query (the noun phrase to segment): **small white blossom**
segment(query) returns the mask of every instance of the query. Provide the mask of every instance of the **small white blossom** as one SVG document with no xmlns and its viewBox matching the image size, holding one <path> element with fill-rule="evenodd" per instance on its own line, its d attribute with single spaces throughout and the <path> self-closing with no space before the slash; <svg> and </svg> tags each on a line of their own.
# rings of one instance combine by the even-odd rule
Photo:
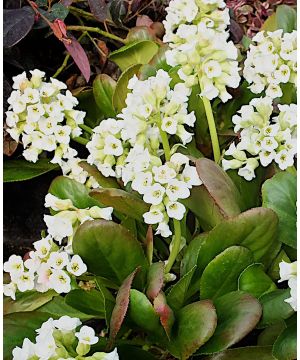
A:
<svg viewBox="0 0 300 360">
<path fill-rule="evenodd" d="M 70 278 L 65 271 L 61 270 L 53 270 L 52 274 L 49 277 L 49 281 L 51 285 L 52 288 L 58 293 L 66 293 L 70 292 L 71 288 L 71 280 Z"/>
<path fill-rule="evenodd" d="M 58 329 L 62 331 L 70 331 L 74 330 L 83 323 L 77 318 L 73 318 L 65 315 L 66 316 L 62 316 L 60 319 L 56 320 L 53 321 L 54 326 Z"/>
<path fill-rule="evenodd" d="M 67 268 L 68 272 L 76 276 L 80 276 L 81 275 L 87 271 L 87 267 L 84 263 L 79 255 L 74 255 L 71 260 L 67 265 Z"/>
<path fill-rule="evenodd" d="M 82 326 L 84 327 L 81 327 L 80 331 L 75 333 L 75 336 L 78 338 L 79 342 L 80 343 L 85 344 L 92 345 L 97 343 L 99 339 L 95 336 L 95 332 L 93 328 L 86 326 Z"/>
</svg>

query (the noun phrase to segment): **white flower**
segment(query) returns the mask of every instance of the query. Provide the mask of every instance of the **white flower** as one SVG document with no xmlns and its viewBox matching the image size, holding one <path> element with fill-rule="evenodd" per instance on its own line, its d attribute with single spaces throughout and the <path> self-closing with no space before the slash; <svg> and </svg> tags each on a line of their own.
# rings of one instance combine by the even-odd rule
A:
<svg viewBox="0 0 300 360">
<path fill-rule="evenodd" d="M 78 338 L 79 342 L 80 343 L 85 344 L 92 345 L 97 343 L 99 339 L 95 336 L 95 332 L 93 328 L 86 326 L 82 326 L 79 332 L 76 332 L 75 335 Z"/>
<path fill-rule="evenodd" d="M 29 147 L 29 148 L 23 151 L 23 155 L 26 160 L 35 163 L 38 159 L 38 157 L 40 153 L 40 150 L 36 148 L 32 147 Z"/>
<path fill-rule="evenodd" d="M 28 258 L 24 261 L 24 265 L 28 270 L 32 272 L 36 272 L 39 268 L 41 264 L 42 259 L 39 256 L 38 252 L 34 251 L 30 251 L 29 254 L 29 258 Z"/>
<path fill-rule="evenodd" d="M 290 289 L 290 293 L 291 297 L 285 300 L 285 302 L 289 303 L 295 312 L 296 310 L 297 312 L 297 278 L 298 277 L 294 276 L 289 279 L 288 284 Z"/>
<path fill-rule="evenodd" d="M 36 346 L 27 338 L 26 337 L 23 341 L 22 347 L 15 347 L 12 352 L 13 360 L 28 360 L 32 358 L 36 353 Z"/>
<path fill-rule="evenodd" d="M 42 292 L 43 293 L 47 291 L 51 288 L 50 279 L 51 274 L 52 276 L 53 270 L 48 263 L 44 263 L 44 261 L 40 266 L 37 271 L 38 276 L 36 285 L 35 287 L 38 292 Z"/>
<path fill-rule="evenodd" d="M 169 227 L 168 223 L 164 222 L 160 222 L 158 226 L 155 233 L 157 235 L 161 235 L 163 237 L 168 237 L 172 235 L 172 233 Z"/>
<path fill-rule="evenodd" d="M 202 182 L 199 177 L 199 176 L 195 167 L 193 166 L 186 165 L 181 175 L 181 180 L 185 182 L 188 188 L 192 188 L 192 186 L 198 186 L 202 184 Z"/>
<path fill-rule="evenodd" d="M 55 329 L 54 325 L 54 321 L 53 318 L 50 318 L 42 324 L 40 328 L 36 330 L 37 335 L 38 334 L 42 337 L 46 337 L 51 338 L 53 333 L 54 328 Z"/>
<path fill-rule="evenodd" d="M 176 118 L 172 117 L 164 117 L 162 121 L 162 127 L 161 125 L 162 130 L 168 133 L 168 134 L 172 134 L 172 135 L 176 134 L 177 128 L 177 123 Z"/>
<path fill-rule="evenodd" d="M 132 189 L 137 191 L 141 194 L 145 194 L 146 191 L 152 183 L 153 177 L 151 172 L 141 172 L 137 174 L 136 175 L 131 185 Z"/>
<path fill-rule="evenodd" d="M 72 274 L 76 276 L 80 276 L 81 275 L 87 271 L 87 267 L 84 263 L 79 255 L 74 255 L 71 260 L 67 265 L 67 271 Z"/>
<path fill-rule="evenodd" d="M 16 300 L 16 296 L 15 295 L 17 287 L 15 283 L 13 282 L 12 282 L 8 284 L 3 284 L 3 291 L 4 295 L 10 297 L 14 300 Z"/>
<path fill-rule="evenodd" d="M 51 252 L 49 258 L 47 262 L 49 266 L 50 266 L 55 269 L 62 270 L 69 262 L 69 257 L 67 253 L 62 251 L 63 252 L 59 252 L 58 251 L 54 252 Z"/>
<path fill-rule="evenodd" d="M 23 260 L 21 256 L 13 255 L 11 255 L 8 260 L 8 261 L 4 263 L 3 268 L 5 272 L 9 272 L 9 273 L 17 275 L 18 274 L 22 274 L 24 270 L 24 265 Z"/>
<path fill-rule="evenodd" d="M 37 254 L 40 258 L 45 258 L 49 253 L 51 249 L 52 245 L 52 241 L 50 236 L 47 236 L 47 237 L 33 243 L 35 249 Z"/>
<path fill-rule="evenodd" d="M 88 211 L 90 216 L 95 219 L 99 219 L 97 218 L 108 220 L 112 220 L 113 207 L 111 207 L 101 208 L 97 206 L 93 206 Z"/>
<path fill-rule="evenodd" d="M 80 320 L 77 318 L 73 318 L 65 315 L 56 320 L 54 320 L 53 323 L 56 328 L 62 331 L 70 331 L 75 330 L 78 326 L 82 324 Z"/>
<path fill-rule="evenodd" d="M 255 179 L 255 173 L 254 171 L 259 165 L 258 161 L 254 158 L 249 158 L 251 159 L 247 159 L 247 161 L 245 165 L 241 168 L 239 169 L 238 174 L 240 176 L 244 177 L 247 181 L 251 181 L 254 177 Z"/>
<path fill-rule="evenodd" d="M 166 184 L 172 179 L 176 177 L 176 171 L 167 164 L 165 164 L 157 168 L 155 165 L 152 170 L 154 174 L 154 180 L 162 184 Z"/>
<path fill-rule="evenodd" d="M 280 280 L 277 282 L 287 281 L 292 277 L 297 275 L 297 261 L 296 261 L 292 263 L 288 263 L 284 261 L 281 261 L 279 264 Z"/>
<path fill-rule="evenodd" d="M 57 346 L 53 337 L 43 337 L 39 334 L 36 339 L 36 341 L 35 352 L 39 359 L 44 360 L 50 359 L 51 357 L 55 355 Z"/>
<path fill-rule="evenodd" d="M 155 184 L 148 187 L 145 192 L 143 198 L 143 200 L 147 203 L 154 205 L 159 205 L 162 201 L 163 197 L 165 193 L 165 188 L 159 184 L 157 183 L 155 183 Z"/>
<path fill-rule="evenodd" d="M 111 155 L 118 156 L 122 155 L 123 151 L 122 142 L 118 139 L 113 136 L 113 135 L 109 135 L 105 137 L 105 145 L 103 150 L 106 155 Z"/>
<path fill-rule="evenodd" d="M 178 202 L 169 202 L 166 206 L 166 210 L 169 217 L 172 218 L 179 220 L 181 220 L 184 216 L 186 210 L 183 204 L 182 204 Z"/>
<path fill-rule="evenodd" d="M 61 211 L 71 209 L 73 208 L 73 204 L 71 200 L 69 199 L 60 199 L 57 197 L 49 193 L 48 193 L 45 198 L 45 202 L 44 206 L 48 208 L 52 208 L 55 211 Z"/>
<path fill-rule="evenodd" d="M 16 285 L 19 291 L 24 292 L 28 290 L 32 290 L 34 287 L 34 274 L 31 272 L 22 272 L 24 273 L 14 275 L 13 277 L 13 281 L 17 284 Z"/>
<path fill-rule="evenodd" d="M 67 275 L 65 271 L 61 270 L 53 270 L 52 274 L 49 277 L 49 281 L 52 288 L 58 293 L 67 293 L 71 291 L 71 280 L 69 276 Z"/>
<path fill-rule="evenodd" d="M 117 348 L 115 348 L 112 352 L 108 353 L 106 353 L 103 359 L 104 360 L 119 360 L 119 356 L 117 350 Z"/>
<path fill-rule="evenodd" d="M 146 224 L 155 224 L 160 223 L 163 221 L 164 215 L 161 210 L 161 207 L 152 205 L 149 211 L 143 214 L 143 217 Z"/>
<path fill-rule="evenodd" d="M 175 179 L 171 179 L 167 185 L 166 190 L 166 194 L 171 201 L 175 201 L 178 199 L 185 199 L 189 197 L 190 196 L 190 192 L 188 187 L 187 186 L 184 181 L 182 181 Z"/>
<path fill-rule="evenodd" d="M 280 150 L 275 156 L 275 161 L 278 165 L 281 170 L 286 170 L 288 167 L 293 166 L 294 162 L 294 152 L 290 152 L 286 150 Z"/>
<path fill-rule="evenodd" d="M 73 232 L 72 221 L 69 217 L 63 216 L 63 212 L 61 212 L 54 216 L 46 215 L 44 215 L 44 220 L 46 224 L 48 229 L 48 233 L 56 240 L 60 243 L 64 237 L 68 237 L 73 235 Z"/>
</svg>

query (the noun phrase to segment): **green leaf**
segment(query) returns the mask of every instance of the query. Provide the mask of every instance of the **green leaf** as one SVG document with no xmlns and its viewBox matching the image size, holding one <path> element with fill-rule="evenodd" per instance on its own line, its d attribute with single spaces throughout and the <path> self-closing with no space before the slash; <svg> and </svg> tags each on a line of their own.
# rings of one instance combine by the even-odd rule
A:
<svg viewBox="0 0 300 360">
<path fill-rule="evenodd" d="M 273 354 L 276 359 L 281 360 L 293 360 L 297 358 L 297 328 L 296 324 L 292 324 L 294 325 L 289 326 L 285 329 L 284 329 L 275 342 L 273 348 Z"/>
<path fill-rule="evenodd" d="M 188 305 L 179 311 L 177 318 L 177 324 L 176 335 L 174 336 L 169 344 L 169 351 L 177 358 L 184 360 L 188 359 L 194 352 L 211 338 L 216 328 L 217 322 L 217 317 L 216 310 L 213 304 L 210 300 L 203 300 Z"/>
<path fill-rule="evenodd" d="M 39 312 L 45 312 L 49 314 L 53 317 L 60 317 L 64 315 L 67 315 L 71 317 L 77 317 L 83 321 L 88 320 L 94 317 L 94 315 L 87 314 L 76 309 L 65 303 L 65 298 L 61 296 L 55 296 L 51 301 L 39 308 Z"/>
<path fill-rule="evenodd" d="M 282 320 L 288 319 L 292 315 L 294 314 L 294 310 L 289 304 L 284 301 L 290 297 L 290 289 L 279 289 L 269 293 L 265 294 L 260 298 L 260 302 L 263 308 L 263 314 L 261 320 L 258 325 L 258 328 L 264 328 L 268 326 L 272 325 Z"/>
<path fill-rule="evenodd" d="M 115 51 L 110 54 L 109 59 L 114 62 L 119 66 L 122 71 L 133 65 L 142 64 L 147 64 L 153 57 L 157 52 L 159 47 L 155 42 L 148 40 L 139 40 L 141 41 L 136 41 L 128 44 Z"/>
<path fill-rule="evenodd" d="M 114 299 L 111 294 L 107 290 L 104 295 L 104 293 L 94 289 L 87 291 L 80 289 L 75 289 L 70 292 L 66 295 L 65 300 L 66 304 L 79 311 L 86 314 L 91 315 L 96 318 L 103 319 L 107 319 L 107 311 L 111 313 L 114 305 Z"/>
<path fill-rule="evenodd" d="M 155 312 L 159 315 L 160 321 L 161 324 L 165 331 L 168 338 L 169 339 L 170 339 L 171 333 L 172 328 L 175 321 L 175 319 L 174 314 L 172 310 L 169 306 L 166 300 L 165 294 L 161 291 L 154 300 L 153 303 L 154 308 Z"/>
<path fill-rule="evenodd" d="M 276 290 L 277 288 L 275 284 L 270 277 L 266 274 L 264 270 L 264 265 L 256 263 L 251 265 L 244 270 L 241 274 L 239 278 L 239 289 L 248 293 L 252 295 L 257 298 L 263 295 L 272 291 Z"/>
<path fill-rule="evenodd" d="M 146 292 L 148 298 L 152 301 L 157 297 L 163 286 L 164 282 L 164 262 L 158 262 L 150 265 L 148 273 L 148 284 Z"/>
<path fill-rule="evenodd" d="M 126 39 L 127 44 L 138 41 L 143 40 L 148 40 L 155 41 L 156 39 L 156 37 L 152 30 L 149 27 L 145 26 L 138 26 L 131 28 L 128 32 Z"/>
<path fill-rule="evenodd" d="M 136 284 L 140 286 L 143 282 L 148 266 L 148 264 L 140 244 L 136 238 L 130 232 L 130 231 L 122 226 L 111 221 L 101 220 L 95 220 L 93 221 L 87 221 L 81 225 L 75 234 L 73 241 L 73 247 L 74 253 L 79 254 L 88 267 L 89 271 L 97 275 L 102 276 L 120 285 L 130 273 L 132 273 L 137 267 L 141 266 L 141 270 L 136 278 Z"/>
<path fill-rule="evenodd" d="M 135 346 L 127 345 L 118 345 L 118 353 L 121 360 L 156 360 L 156 358 L 148 351 L 142 349 Z"/>
<path fill-rule="evenodd" d="M 284 33 L 289 33 L 296 29 L 297 25 L 297 14 L 295 10 L 290 6 L 286 5 L 282 4 L 284 5 L 279 5 L 276 10 L 276 14 L 277 26 L 278 29 L 282 29 Z"/>
<path fill-rule="evenodd" d="M 165 44 L 160 47 L 158 51 L 151 60 L 148 64 L 143 65 L 140 69 L 140 74 L 139 78 L 142 80 L 145 80 L 151 76 L 155 76 L 157 71 L 161 69 L 168 72 L 171 68 L 166 62 L 165 53 L 169 48 L 167 44 Z"/>
<path fill-rule="evenodd" d="M 125 279 L 118 291 L 116 299 L 116 303 L 112 312 L 110 323 L 110 332 L 109 336 L 111 345 L 113 343 L 121 327 L 128 309 L 130 292 L 133 280 L 139 268 L 137 268 Z"/>
<path fill-rule="evenodd" d="M 51 17 L 52 15 L 54 19 L 59 19 L 64 20 L 67 16 L 69 12 L 69 9 L 61 3 L 56 3 L 52 5 L 50 15 L 51 13 Z"/>
<path fill-rule="evenodd" d="M 272 355 L 272 346 L 253 346 L 251 347 L 238 348 L 227 350 L 226 351 L 207 357 L 203 359 L 205 360 L 274 360 L 274 357 Z"/>
<path fill-rule="evenodd" d="M 117 211 L 118 211 L 139 221 L 143 221 L 143 214 L 149 210 L 149 205 L 147 204 L 135 195 L 120 189 L 97 189 L 90 192 L 90 196 L 95 199 L 96 199 L 104 205 L 113 207 Z"/>
<path fill-rule="evenodd" d="M 117 82 L 117 83 L 112 99 L 113 106 L 116 112 L 119 114 L 126 105 L 125 101 L 128 93 L 129 92 L 128 85 L 129 80 L 136 74 L 138 73 L 140 68 L 143 65 L 139 64 L 137 64 L 130 67 L 123 72 Z"/>
<path fill-rule="evenodd" d="M 4 360 L 12 360 L 12 350 L 17 346 L 21 347 L 24 339 L 29 337 L 29 340 L 34 341 L 36 337 L 36 329 L 40 328 L 43 322 L 47 321 L 50 316 L 49 314 L 35 311 L 33 312 L 21 312 L 9 314 L 4 316 L 3 321 L 4 334 L 3 339 L 3 354 Z"/>
<path fill-rule="evenodd" d="M 233 246 L 228 248 L 214 258 L 205 268 L 201 277 L 200 284 L 200 299 L 215 299 L 227 293 L 238 289 L 238 279 L 242 271 L 249 265 L 253 263 L 253 257 L 251 251 L 246 248 L 239 246 Z"/>
<path fill-rule="evenodd" d="M 280 262 L 284 261 L 287 262 L 291 262 L 285 251 L 282 249 L 272 263 L 269 269 L 268 270 L 268 274 L 272 279 L 276 281 L 280 279 L 280 271 L 279 266 Z"/>
<path fill-rule="evenodd" d="M 104 117 L 103 113 L 102 113 L 100 108 L 97 106 L 92 88 L 80 88 L 73 91 L 73 95 L 76 96 L 79 102 L 79 106 L 80 110 L 85 111 L 86 115 L 84 121 L 85 124 L 92 128 L 96 127 Z"/>
<path fill-rule="evenodd" d="M 90 176 L 93 176 L 100 186 L 104 188 L 119 188 L 119 186 L 115 178 L 111 177 L 105 177 L 96 167 L 96 166 L 88 164 L 86 161 L 82 161 L 79 165 L 86 171 L 88 172 Z"/>
<path fill-rule="evenodd" d="M 99 108 L 103 114 L 105 118 L 114 117 L 116 114 L 112 103 L 112 99 L 116 86 L 116 81 L 106 74 L 99 74 L 95 79 L 93 83 L 93 92 L 96 103 Z"/>
<path fill-rule="evenodd" d="M 133 289 L 130 292 L 130 300 L 128 314 L 131 320 L 139 327 L 150 333 L 162 333 L 162 327 L 161 327 L 158 314 L 155 311 L 151 303 L 148 299 L 143 293 L 137 290 Z"/>
<path fill-rule="evenodd" d="M 74 206 L 78 208 L 83 209 L 94 206 L 103 206 L 96 200 L 89 196 L 89 192 L 88 188 L 84 185 L 74 180 L 64 176 L 59 176 L 54 179 L 51 184 L 48 192 L 60 199 L 70 199 L 73 203 Z"/>
<path fill-rule="evenodd" d="M 268 17 L 262 26 L 261 30 L 264 31 L 262 30 L 268 31 L 272 31 L 272 32 L 278 29 L 277 24 L 277 18 L 276 13 L 273 13 L 272 15 Z"/>
<path fill-rule="evenodd" d="M 273 345 L 275 341 L 283 330 L 286 328 L 284 321 L 282 321 L 268 327 L 261 332 L 258 337 L 257 341 L 257 345 L 262 346 Z"/>
<path fill-rule="evenodd" d="M 33 311 L 39 308 L 50 301 L 53 297 L 57 295 L 56 291 L 51 290 L 44 293 L 40 293 L 36 291 L 27 291 L 23 293 L 16 293 L 16 300 L 12 300 L 11 298 L 5 297 L 3 301 L 3 314 L 5 315 L 11 313 L 18 312 L 22 312 Z"/>
<path fill-rule="evenodd" d="M 210 231 L 195 237 L 187 247 L 181 265 L 181 274 L 185 274 L 196 265 L 195 278 L 199 279 L 204 269 L 213 258 L 230 246 L 239 245 L 247 248 L 253 252 L 254 261 L 260 260 L 269 250 L 272 246 L 273 240 L 276 236 L 278 219 L 276 215 L 272 210 L 264 208 L 253 208 L 235 217 L 225 220 Z"/>
<path fill-rule="evenodd" d="M 212 161 L 206 158 L 201 158 L 196 161 L 196 166 L 199 177 L 203 184 L 192 189 L 190 197 L 183 202 L 199 219 L 200 225 L 207 230 L 213 227 L 219 223 L 225 218 L 234 216 L 240 213 L 239 201 L 240 203 L 239 193 L 233 182 L 223 169 Z"/>
<path fill-rule="evenodd" d="M 188 289 L 190 285 L 192 277 L 196 268 L 196 266 L 195 266 L 188 272 L 173 286 L 171 288 L 167 295 L 167 301 L 170 306 L 174 311 L 178 311 L 179 310 L 184 306 L 187 299 L 188 291 Z"/>
<path fill-rule="evenodd" d="M 48 159 L 41 159 L 34 163 L 29 162 L 24 159 L 17 159 L 13 160 L 8 160 L 4 161 L 3 168 L 3 182 L 11 182 L 29 180 L 39 176 L 53 170 L 58 170 L 59 168 L 57 164 L 51 164 Z"/>
<path fill-rule="evenodd" d="M 279 172 L 264 183 L 262 188 L 263 206 L 271 209 L 275 211 L 279 218 L 278 235 L 278 239 L 282 242 L 294 248 L 298 247 L 297 246 L 296 215 L 296 199 L 297 195 L 296 190 L 296 177 L 286 172 Z"/>
<path fill-rule="evenodd" d="M 204 354 L 210 354 L 224 350 L 237 343 L 255 328 L 261 316 L 262 311 L 261 306 L 257 299 L 248 294 L 236 291 L 227 294 L 215 300 L 214 303 L 217 312 L 218 324 L 213 336 L 200 350 L 199 353 Z"/>
</svg>

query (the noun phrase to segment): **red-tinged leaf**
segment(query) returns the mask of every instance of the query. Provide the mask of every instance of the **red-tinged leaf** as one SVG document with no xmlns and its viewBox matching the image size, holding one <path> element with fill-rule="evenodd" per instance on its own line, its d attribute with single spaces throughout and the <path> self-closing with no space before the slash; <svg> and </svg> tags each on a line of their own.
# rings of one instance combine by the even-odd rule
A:
<svg viewBox="0 0 300 360">
<path fill-rule="evenodd" d="M 67 50 L 82 73 L 82 74 L 87 82 L 89 81 L 90 77 L 90 66 L 88 58 L 84 50 L 80 44 L 74 37 L 70 36 L 71 41 L 70 43 L 64 42 L 63 42 Z"/>
<path fill-rule="evenodd" d="M 94 16 L 98 21 L 102 22 L 106 20 L 108 16 L 108 3 L 104 0 L 88 0 L 88 3 L 91 11 Z"/>
<path fill-rule="evenodd" d="M 149 16 L 145 15 L 140 15 L 139 17 L 138 15 L 136 22 L 136 26 L 143 26 L 150 27 L 153 23 L 153 22 Z"/>
<path fill-rule="evenodd" d="M 139 270 L 139 268 L 136 268 L 124 281 L 120 287 L 116 299 L 116 303 L 111 316 L 110 325 L 110 330 L 109 339 L 110 337 L 109 345 L 112 345 L 120 329 L 126 315 L 129 303 L 129 298 L 131 286 L 134 278 L 136 274 Z"/>
<path fill-rule="evenodd" d="M 149 225 L 148 228 L 146 236 L 146 250 L 147 258 L 149 262 L 150 266 L 152 264 L 153 254 L 153 230 L 151 225 Z"/>
<path fill-rule="evenodd" d="M 158 295 L 162 288 L 164 281 L 164 263 L 162 262 L 156 262 L 158 263 L 153 263 L 150 267 L 148 273 L 148 285 L 146 293 L 148 298 L 153 301 Z"/>
<path fill-rule="evenodd" d="M 156 298 L 154 300 L 154 308 L 155 312 L 159 315 L 161 324 L 163 327 L 165 331 L 168 338 L 170 338 L 172 326 L 173 326 L 175 319 L 174 314 L 172 310 L 169 306 L 166 301 L 166 298 L 163 292 L 160 292 Z"/>
</svg>

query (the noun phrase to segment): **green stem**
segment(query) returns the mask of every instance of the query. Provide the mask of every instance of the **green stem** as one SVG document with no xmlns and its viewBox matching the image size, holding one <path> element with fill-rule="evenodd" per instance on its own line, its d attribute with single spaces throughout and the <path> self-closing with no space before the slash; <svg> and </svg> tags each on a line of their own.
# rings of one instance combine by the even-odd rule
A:
<svg viewBox="0 0 300 360">
<path fill-rule="evenodd" d="M 168 259 L 167 264 L 165 268 L 165 273 L 169 273 L 175 261 L 180 250 L 181 238 L 181 225 L 179 220 L 173 219 L 174 226 L 174 230 L 175 236 L 174 243 Z"/>
<path fill-rule="evenodd" d="M 115 35 L 100 29 L 95 27 L 81 26 L 67 26 L 67 30 L 81 31 L 85 31 L 97 33 L 107 38 L 118 41 L 124 44 L 126 44 L 126 40 L 119 37 Z"/>
<path fill-rule="evenodd" d="M 84 130 L 88 133 L 92 135 L 93 133 L 93 129 L 88 126 L 84 124 L 80 124 L 79 127 Z"/>
<path fill-rule="evenodd" d="M 169 161 L 171 156 L 171 152 L 169 143 L 167 133 L 162 130 L 160 126 L 159 125 L 160 136 L 161 134 L 162 143 L 165 155 L 165 160 L 168 161 Z"/>
<path fill-rule="evenodd" d="M 86 145 L 89 141 L 89 140 L 79 136 L 80 137 L 76 137 L 71 140 L 73 140 L 78 143 L 84 145 Z"/>
<path fill-rule="evenodd" d="M 214 157 L 215 162 L 218 163 L 220 159 L 221 154 L 220 153 L 220 149 L 216 127 L 211 105 L 210 100 L 203 96 L 202 98 L 205 110 L 209 128 L 211 139 Z M 200 84 L 200 88 L 202 92 L 201 86 Z"/>
</svg>

